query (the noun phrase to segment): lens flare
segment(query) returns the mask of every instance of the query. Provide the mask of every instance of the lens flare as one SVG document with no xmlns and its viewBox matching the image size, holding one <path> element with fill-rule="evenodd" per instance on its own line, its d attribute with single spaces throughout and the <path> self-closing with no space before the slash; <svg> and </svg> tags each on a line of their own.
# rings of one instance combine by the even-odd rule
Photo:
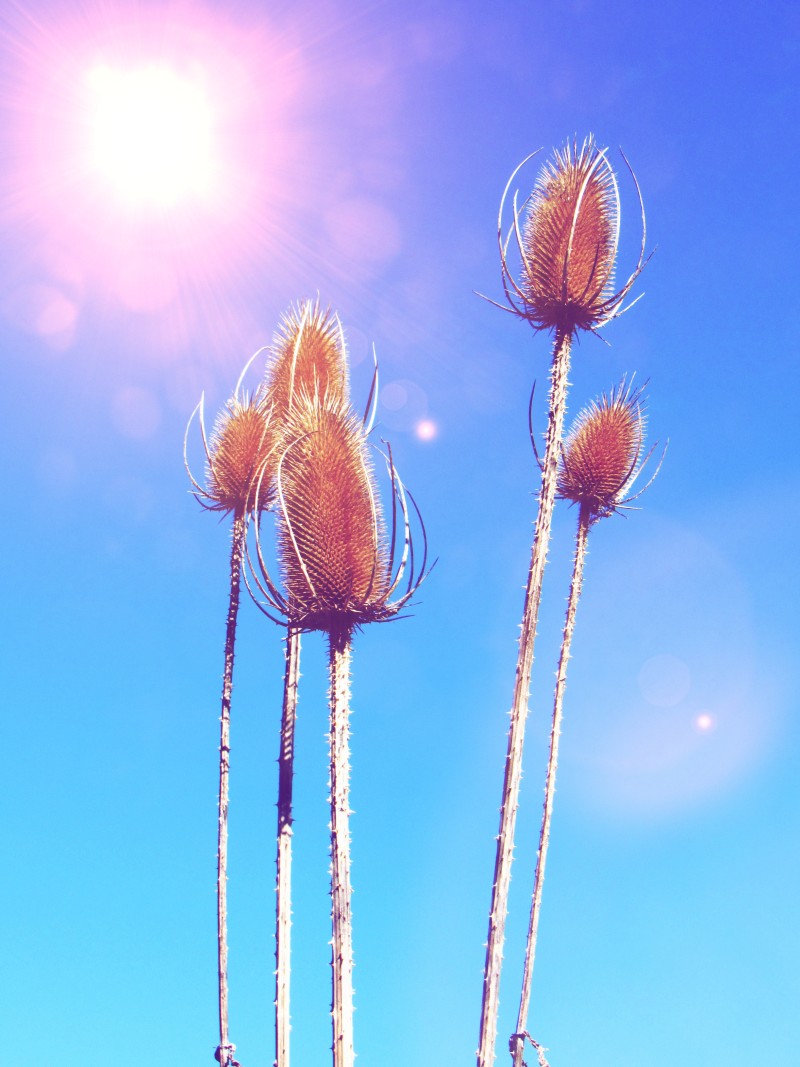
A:
<svg viewBox="0 0 800 1067">
<path fill-rule="evenodd" d="M 201 0 L 178 0 L 168 5 L 144 5 L 128 0 L 110 5 L 88 0 L 85 5 L 67 5 L 47 24 L 19 13 L 13 20 L 14 42 L 0 97 L 7 119 L 8 138 L 0 181 L 0 226 L 27 250 L 12 289 L 53 290 L 63 296 L 33 328 L 52 346 L 73 342 L 77 323 L 87 330 L 96 314 L 125 318 L 124 349 L 134 358 L 164 358 L 200 341 L 216 365 L 217 354 L 249 343 L 259 325 L 247 306 L 275 263 L 286 264 L 286 220 L 301 198 L 296 159 L 307 158 L 310 133 L 298 130 L 298 112 L 310 93 L 308 71 L 294 42 L 301 26 L 278 34 L 267 16 L 254 23 Z M 79 282 L 62 283 L 53 265 L 66 259 Z M 32 317 L 23 294 L 13 300 L 12 314 Z"/>
<path fill-rule="evenodd" d="M 179 76 L 166 66 L 150 66 L 142 69 L 120 70 L 101 65 L 91 69 L 87 76 L 90 141 L 88 148 L 91 166 L 129 204 L 173 206 L 182 198 L 205 199 L 213 189 L 216 166 L 213 157 L 213 112 L 201 86 Z"/>
</svg>

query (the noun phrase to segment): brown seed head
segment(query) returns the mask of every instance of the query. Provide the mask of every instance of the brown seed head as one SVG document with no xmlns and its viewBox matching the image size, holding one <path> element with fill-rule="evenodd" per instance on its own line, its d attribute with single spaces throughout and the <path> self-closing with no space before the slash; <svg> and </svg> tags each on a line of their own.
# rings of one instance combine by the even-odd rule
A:
<svg viewBox="0 0 800 1067">
<path fill-rule="evenodd" d="M 293 406 L 302 394 L 326 396 L 346 401 L 348 391 L 348 377 L 346 353 L 342 329 L 338 318 L 329 308 L 323 311 L 318 303 L 307 301 L 285 313 L 274 339 L 265 382 L 265 391 L 273 410 L 273 417 L 282 429 Z"/>
<path fill-rule="evenodd" d="M 391 592 L 386 536 L 361 423 L 338 397 L 298 394 L 285 433 L 286 448 L 280 460 L 277 475 L 279 527 L 278 546 L 290 619 L 310 629 L 352 628 L 366 622 L 388 618 L 396 610 L 387 602 Z"/>
<path fill-rule="evenodd" d="M 542 328 L 556 328 L 571 333 L 578 329 L 592 329 L 607 319 L 612 291 L 619 225 L 619 212 L 615 176 L 603 153 L 590 136 L 578 151 L 576 142 L 554 153 L 554 158 L 545 165 L 536 183 L 521 239 L 523 262 L 521 289 L 529 318 Z"/>
<path fill-rule="evenodd" d="M 213 510 L 230 511 L 240 515 L 254 507 L 255 490 L 254 481 L 272 453 L 273 439 L 268 409 L 264 401 L 247 396 L 240 398 L 235 396 L 228 401 L 218 417 L 209 441 L 205 497 L 207 505 Z M 259 502 L 259 507 L 267 505 L 266 493 L 263 500 Z"/>
<path fill-rule="evenodd" d="M 587 508 L 591 519 L 595 520 L 610 514 L 624 502 L 625 495 L 639 472 L 645 425 L 641 404 L 641 390 L 633 391 L 624 383 L 588 406 L 579 414 L 565 441 L 558 477 L 558 495 Z"/>
</svg>

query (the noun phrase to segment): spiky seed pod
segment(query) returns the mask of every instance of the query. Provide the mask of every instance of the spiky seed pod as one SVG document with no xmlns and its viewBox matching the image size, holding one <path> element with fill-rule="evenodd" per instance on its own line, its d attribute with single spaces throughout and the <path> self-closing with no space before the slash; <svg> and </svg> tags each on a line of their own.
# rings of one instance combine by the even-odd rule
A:
<svg viewBox="0 0 800 1067">
<path fill-rule="evenodd" d="M 274 337 L 265 380 L 265 391 L 278 424 L 282 428 L 294 403 L 304 393 L 311 396 L 317 393 L 346 401 L 348 392 L 348 377 L 346 351 L 343 333 L 339 318 L 329 309 L 322 310 L 318 302 L 313 303 L 309 300 L 288 310 L 284 316 Z"/>
<path fill-rule="evenodd" d="M 619 228 L 619 208 L 615 176 L 603 153 L 589 136 L 578 151 L 576 143 L 555 151 L 553 160 L 545 164 L 534 188 L 522 236 L 523 268 L 521 286 L 530 317 L 542 328 L 560 328 L 568 332 L 597 327 L 607 318 L 609 300 L 613 294 L 613 279 Z"/>
<path fill-rule="evenodd" d="M 644 439 L 645 421 L 641 404 L 642 392 L 625 386 L 624 380 L 620 386 L 589 404 L 577 417 L 566 439 L 559 468 L 558 495 L 586 508 L 592 520 L 611 514 L 624 502 L 625 494 L 637 475 Z"/>
<path fill-rule="evenodd" d="M 254 506 L 254 482 L 258 473 L 269 460 L 274 450 L 270 414 L 265 400 L 244 395 L 241 400 L 237 395 L 228 400 L 218 416 L 209 441 L 204 502 L 209 509 L 243 514 Z M 258 506 L 267 506 L 266 494 Z"/>
<path fill-rule="evenodd" d="M 361 423 L 338 397 L 299 394 L 283 436 L 286 445 L 276 473 L 279 520 L 278 547 L 290 617 L 303 629 L 347 630 L 392 616 L 396 609 L 388 603 L 391 587 L 385 530 Z"/>
</svg>

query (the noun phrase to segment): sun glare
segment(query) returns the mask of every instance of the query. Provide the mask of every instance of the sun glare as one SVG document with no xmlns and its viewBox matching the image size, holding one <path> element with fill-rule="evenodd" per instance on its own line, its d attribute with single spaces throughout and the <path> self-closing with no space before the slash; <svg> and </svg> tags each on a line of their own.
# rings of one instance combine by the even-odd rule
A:
<svg viewBox="0 0 800 1067">
<path fill-rule="evenodd" d="M 122 199 L 129 204 L 170 207 L 186 199 L 202 200 L 207 198 L 214 184 L 213 135 L 212 110 L 202 88 L 165 67 L 153 66 L 126 71 L 98 65 L 88 73 L 87 82 L 90 93 L 90 162 L 94 171 L 102 176 Z"/>
</svg>

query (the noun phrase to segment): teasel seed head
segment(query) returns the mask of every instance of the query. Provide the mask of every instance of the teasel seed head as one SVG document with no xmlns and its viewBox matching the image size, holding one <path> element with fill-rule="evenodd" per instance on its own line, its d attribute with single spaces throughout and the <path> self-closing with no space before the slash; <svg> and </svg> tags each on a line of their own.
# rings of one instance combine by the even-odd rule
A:
<svg viewBox="0 0 800 1067">
<path fill-rule="evenodd" d="M 558 475 L 558 495 L 585 508 L 590 522 L 605 517 L 624 507 L 634 498 L 628 494 L 652 451 L 642 460 L 645 426 L 642 398 L 644 389 L 635 389 L 623 379 L 619 386 L 589 404 L 577 417 L 565 440 Z"/>
<path fill-rule="evenodd" d="M 272 438 L 269 415 L 265 402 L 246 395 L 241 399 L 234 397 L 228 401 L 218 416 L 209 443 L 210 456 L 207 461 L 206 480 L 208 494 L 216 509 L 243 513 L 253 508 L 253 480 L 272 452 Z"/>
<path fill-rule="evenodd" d="M 579 149 L 576 140 L 557 151 L 542 169 L 526 206 L 519 208 L 514 193 L 512 225 L 504 238 L 503 217 L 509 188 L 520 168 L 513 173 L 502 199 L 498 229 L 505 295 L 512 311 L 539 329 L 549 329 L 571 335 L 580 330 L 595 330 L 623 312 L 623 302 L 644 265 L 645 222 L 642 208 L 642 246 L 637 266 L 625 284 L 615 292 L 614 281 L 620 222 L 620 203 L 616 176 L 606 157 L 606 149 L 599 149 L 591 135 Z M 513 234 L 522 263 L 518 281 L 508 266 L 507 253 Z"/>
<path fill-rule="evenodd" d="M 289 417 L 292 408 L 301 394 L 326 396 L 346 401 L 348 396 L 348 377 L 346 347 L 342 327 L 337 315 L 328 308 L 323 310 L 318 302 L 307 300 L 288 310 L 283 317 L 273 341 L 263 388 L 272 406 L 274 418 L 281 429 Z"/>
<path fill-rule="evenodd" d="M 243 515 L 256 509 L 262 510 L 270 505 L 269 492 L 264 492 L 257 504 L 255 488 L 260 473 L 270 468 L 275 461 L 275 437 L 270 408 L 265 397 L 258 393 L 254 396 L 240 392 L 241 378 L 235 391 L 218 415 L 210 437 L 206 433 L 204 415 L 204 397 L 200 400 L 188 423 L 184 440 L 184 461 L 196 498 L 206 509 Z M 197 414 L 206 458 L 205 485 L 200 485 L 193 476 L 187 459 L 187 446 L 190 427 Z"/>
<path fill-rule="evenodd" d="M 390 553 L 362 425 L 339 396 L 299 393 L 284 432 L 285 448 L 277 466 L 278 549 L 285 591 L 286 611 L 295 624 L 308 629 L 351 630 L 365 623 L 390 618 L 398 608 L 388 602 L 392 592 Z"/>
</svg>

